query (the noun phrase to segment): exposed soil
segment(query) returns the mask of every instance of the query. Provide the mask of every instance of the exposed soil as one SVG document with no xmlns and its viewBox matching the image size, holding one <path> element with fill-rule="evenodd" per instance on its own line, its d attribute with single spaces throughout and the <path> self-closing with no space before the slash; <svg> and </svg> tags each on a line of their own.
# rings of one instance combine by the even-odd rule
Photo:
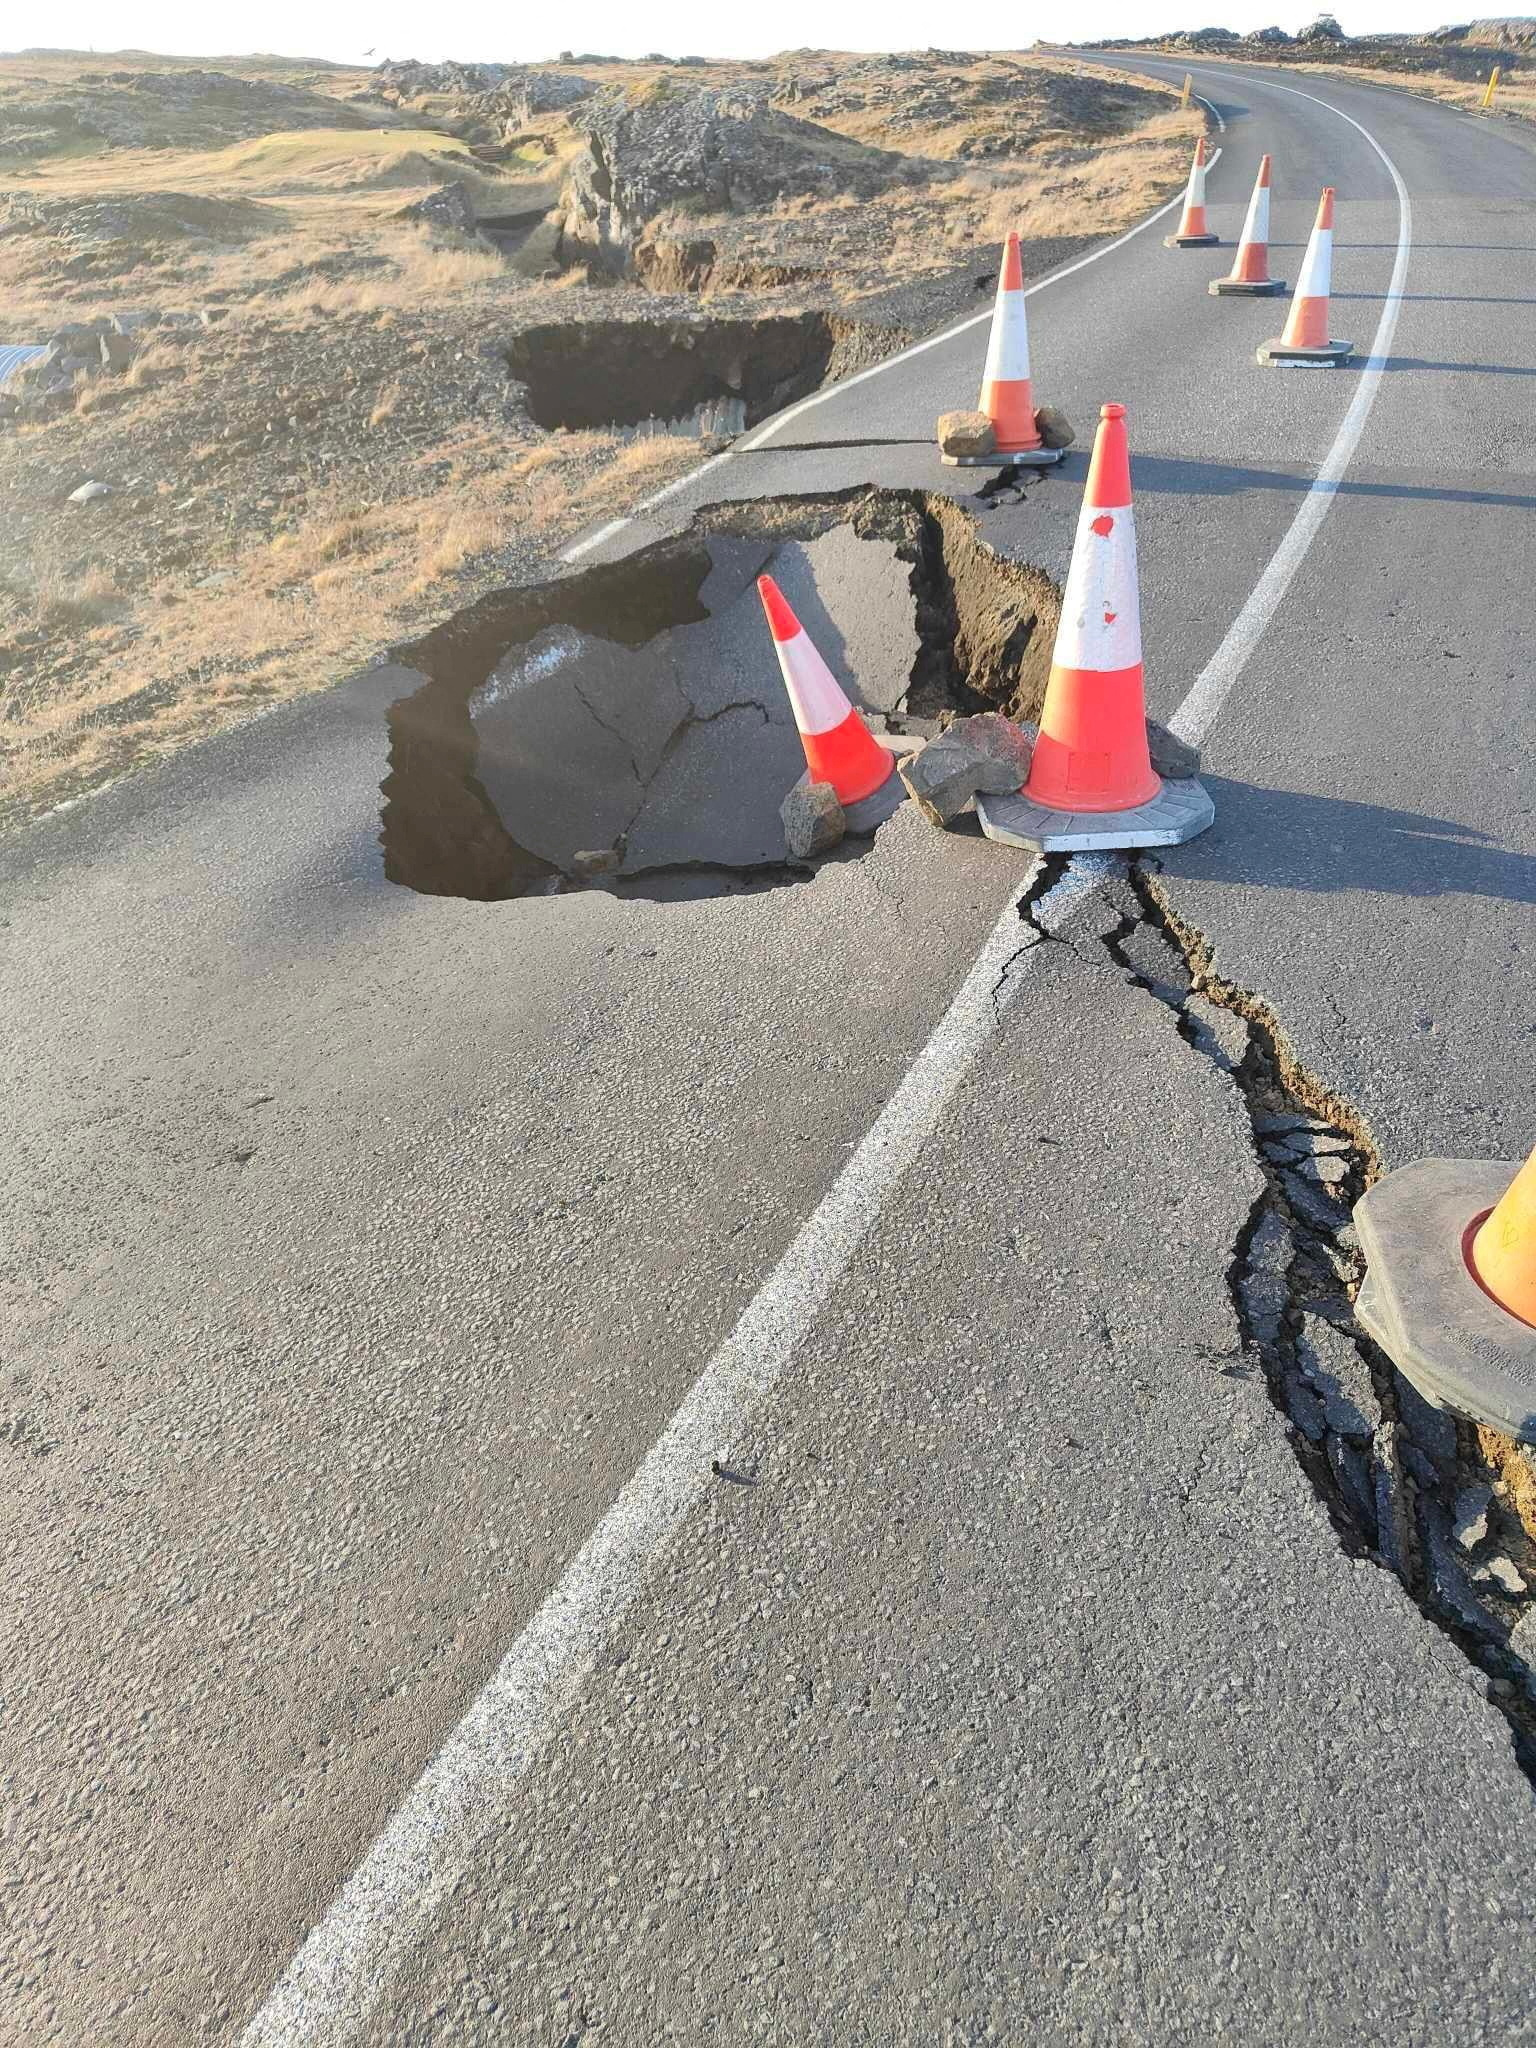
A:
<svg viewBox="0 0 1536 2048">
<path fill-rule="evenodd" d="M 821 312 L 745 320 L 696 318 L 666 322 L 585 322 L 532 327 L 517 335 L 507 354 L 512 374 L 527 386 L 527 411 L 538 426 L 551 429 L 632 425 L 648 419 L 679 420 L 719 400 L 741 399 L 747 427 L 809 393 L 842 372 L 856 349 L 865 361 L 896 350 L 906 337 L 897 330 L 859 327 Z"/>
</svg>

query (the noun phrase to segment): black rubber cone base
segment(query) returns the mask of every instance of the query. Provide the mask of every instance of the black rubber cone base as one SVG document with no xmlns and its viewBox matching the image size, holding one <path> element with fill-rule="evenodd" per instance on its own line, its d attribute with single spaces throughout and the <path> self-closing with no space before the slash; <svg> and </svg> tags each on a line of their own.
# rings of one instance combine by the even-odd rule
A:
<svg viewBox="0 0 1536 2048">
<path fill-rule="evenodd" d="M 1287 288 L 1285 281 L 1275 279 L 1253 282 L 1222 278 L 1211 281 L 1208 287 L 1209 294 L 1215 296 L 1239 296 L 1256 297 L 1275 296 L 1283 294 Z"/>
<path fill-rule="evenodd" d="M 1174 234 L 1164 238 L 1164 246 L 1170 248 L 1191 248 L 1219 246 L 1220 238 L 1214 234 L 1207 233 L 1203 235 L 1189 236 Z"/>
<path fill-rule="evenodd" d="M 1352 342 L 1333 340 L 1314 348 L 1290 346 L 1277 338 L 1262 345 L 1257 352 L 1257 361 L 1261 364 L 1277 366 L 1314 366 L 1321 367 L 1340 366 L 1349 361 L 1353 353 Z"/>
</svg>

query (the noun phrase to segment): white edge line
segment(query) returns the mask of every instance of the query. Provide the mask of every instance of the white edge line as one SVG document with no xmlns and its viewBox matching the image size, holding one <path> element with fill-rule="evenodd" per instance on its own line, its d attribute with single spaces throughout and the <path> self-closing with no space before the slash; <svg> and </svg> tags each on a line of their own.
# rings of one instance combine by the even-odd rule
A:
<svg viewBox="0 0 1536 2048">
<path fill-rule="evenodd" d="M 990 307 L 804 399 L 772 419 L 736 448 L 723 452 L 637 503 L 630 514 L 621 516 L 562 551 L 557 559 L 566 564 L 574 563 L 665 500 L 694 483 L 736 453 L 755 452 L 775 434 L 805 412 L 910 359 L 946 343 L 993 317 Z M 1120 247 L 1182 203 L 1183 191 L 1123 234 L 1025 288 L 1026 298 L 1059 282 Z M 1208 168 L 1214 168 L 1222 153 L 1219 147 L 1212 155 Z"/>
<path fill-rule="evenodd" d="M 1350 115 L 1318 96 L 1265 80 L 1270 88 L 1312 101 L 1357 129 L 1382 161 L 1393 181 L 1399 206 L 1399 231 L 1394 265 L 1368 357 L 1334 441 L 1295 516 L 1253 590 L 1171 720 L 1170 728 L 1191 744 L 1197 744 L 1210 732 L 1226 699 L 1287 592 L 1331 504 L 1362 435 L 1381 380 L 1395 332 L 1406 281 L 1412 238 L 1411 199 L 1395 163 L 1372 134 Z"/>
<path fill-rule="evenodd" d="M 696 1382 L 653 1447 L 297 1952 L 242 2036 L 243 2048 L 345 2048 L 374 2005 L 390 1947 L 439 1905 L 496 1815 L 498 1802 L 528 1769 L 583 1684 L 610 1630 L 643 1587 L 656 1556 L 707 1488 L 711 1465 L 781 1378 L 792 1356 L 1021 986 L 1037 940 L 1022 945 L 1017 901 L 1006 906 L 945 1014 L 889 1101 Z M 1361 131 L 1391 172 L 1401 202 L 1398 255 L 1367 371 L 1310 491 L 1230 631 L 1170 723 L 1185 738 L 1205 732 L 1254 647 L 1320 524 L 1364 426 L 1396 319 L 1411 245 L 1409 198 L 1394 164 L 1361 124 L 1319 99 L 1315 102 Z M 1038 925 L 1054 931 L 1098 881 L 1112 857 L 1081 855 L 1033 910 Z"/>
<path fill-rule="evenodd" d="M 472 1849 L 582 1687 L 608 1634 L 645 1584 L 656 1556 L 712 1483 L 711 1461 L 730 1455 L 744 1424 L 772 1390 L 889 1198 L 935 1127 L 1024 980 L 1018 969 L 1039 943 L 1010 900 L 940 1021 L 904 1078 L 640 1465 L 303 1945 L 242 2038 L 246 2048 L 340 2048 L 367 2019 L 402 1924 L 419 1926 L 456 1882 Z M 1112 865 L 1112 856 L 1077 861 L 1035 905 L 1036 920 L 1053 930 Z"/>
</svg>

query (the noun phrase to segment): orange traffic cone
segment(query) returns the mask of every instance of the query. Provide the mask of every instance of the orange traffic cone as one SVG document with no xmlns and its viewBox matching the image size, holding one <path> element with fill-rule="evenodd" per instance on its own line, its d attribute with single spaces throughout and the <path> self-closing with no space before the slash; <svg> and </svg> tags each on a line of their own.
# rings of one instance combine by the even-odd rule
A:
<svg viewBox="0 0 1536 2048">
<path fill-rule="evenodd" d="M 1271 171 L 1271 157 L 1266 153 L 1261 160 L 1232 270 L 1227 276 L 1211 281 L 1208 288 L 1210 295 L 1277 295 L 1285 289 L 1284 282 L 1269 277 L 1268 258 Z"/>
<path fill-rule="evenodd" d="M 1220 239 L 1207 228 L 1205 193 L 1207 159 L 1205 138 L 1201 136 L 1197 141 L 1186 192 L 1184 207 L 1179 229 L 1164 240 L 1167 247 L 1194 247 L 1214 245 Z"/>
<path fill-rule="evenodd" d="M 1287 323 L 1282 336 L 1263 345 L 1257 352 L 1260 363 L 1334 365 L 1348 361 L 1353 344 L 1328 337 L 1335 188 L 1329 187 L 1322 191 L 1316 220 L 1306 250 Z"/>
<path fill-rule="evenodd" d="M 1019 236 L 1011 231 L 1005 240 L 978 408 L 993 424 L 994 449 L 986 455 L 942 455 L 950 466 L 1052 465 L 1063 460 L 1064 450 L 1046 448 L 1038 427 L 1032 391 L 1025 294 Z"/>
<path fill-rule="evenodd" d="M 895 756 L 878 744 L 828 668 L 771 576 L 762 574 L 757 582 L 812 781 L 830 784 L 845 811 L 874 795 L 896 774 Z"/>
<path fill-rule="evenodd" d="M 1159 791 L 1159 779 L 1151 768 L 1146 731 L 1135 544 L 1124 406 L 1106 403 L 1102 410 L 1081 511 L 1036 747 L 1023 793 L 1034 802 L 1061 811 L 1119 812 L 1145 803 Z"/>
<path fill-rule="evenodd" d="M 1145 715 L 1134 524 L 1124 406 L 1102 406 L 1064 597 L 1051 670 L 1028 778 L 1016 796 L 977 796 L 977 809 L 987 836 L 1047 851 L 1179 843 L 1206 828 L 1215 816 L 1209 797 L 1197 779 L 1163 783 L 1151 765 Z"/>
<path fill-rule="evenodd" d="M 1532 1153 L 1476 1232 L 1469 1250 L 1469 1263 L 1482 1286 L 1509 1314 L 1536 1328 L 1536 1152 Z"/>
</svg>

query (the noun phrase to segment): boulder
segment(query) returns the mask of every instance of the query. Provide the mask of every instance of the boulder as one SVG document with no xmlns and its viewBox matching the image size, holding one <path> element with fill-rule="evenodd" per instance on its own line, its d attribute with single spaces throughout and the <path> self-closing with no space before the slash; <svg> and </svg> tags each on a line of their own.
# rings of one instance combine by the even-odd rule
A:
<svg viewBox="0 0 1536 2048">
<path fill-rule="evenodd" d="M 1035 415 L 1036 427 L 1046 448 L 1053 450 L 1065 449 L 1071 446 L 1075 439 L 1075 433 L 1070 423 L 1059 409 L 1047 406 L 1036 409 Z"/>
<path fill-rule="evenodd" d="M 585 138 L 585 147 L 571 160 L 557 210 L 566 254 L 583 247 L 604 270 L 625 274 L 647 226 L 665 212 L 696 218 L 766 207 L 791 195 L 827 196 L 844 190 L 865 198 L 900 182 L 906 167 L 901 156 L 868 146 L 831 160 L 825 131 L 775 109 L 768 83 L 738 82 L 722 85 L 665 77 L 628 86 L 607 86 L 583 102 L 569 117 Z"/>
<path fill-rule="evenodd" d="M 792 788 L 781 805 L 786 847 L 792 857 L 805 860 L 830 852 L 839 844 L 846 832 L 845 815 L 832 786 L 828 783 L 812 781 L 807 773 Z"/>
<path fill-rule="evenodd" d="M 93 480 L 86 482 L 68 494 L 67 502 L 76 505 L 84 505 L 94 502 L 111 494 L 111 486 L 103 482 Z"/>
<path fill-rule="evenodd" d="M 992 453 L 995 446 L 995 432 L 992 421 L 985 413 L 959 410 L 942 414 L 937 421 L 937 434 L 941 453 L 946 455 L 983 457 Z"/>
<path fill-rule="evenodd" d="M 943 828 L 964 810 L 978 793 L 1005 794 L 1018 790 L 1027 776 L 1033 749 L 1034 732 L 995 712 L 957 719 L 918 752 L 899 762 L 899 771 L 910 793 L 930 822 Z"/>
<path fill-rule="evenodd" d="M 1201 767 L 1198 749 L 1179 739 L 1159 722 L 1148 718 L 1146 722 L 1149 752 L 1153 769 L 1161 777 L 1172 780 L 1182 780 L 1197 776 Z"/>
<path fill-rule="evenodd" d="M 100 368 L 116 374 L 127 369 L 135 353 L 135 344 L 129 335 L 109 331 L 99 337 Z"/>
<path fill-rule="evenodd" d="M 441 230 L 470 234 L 477 232 L 477 217 L 469 189 L 462 181 L 452 180 L 399 210 L 397 218 Z"/>
</svg>

